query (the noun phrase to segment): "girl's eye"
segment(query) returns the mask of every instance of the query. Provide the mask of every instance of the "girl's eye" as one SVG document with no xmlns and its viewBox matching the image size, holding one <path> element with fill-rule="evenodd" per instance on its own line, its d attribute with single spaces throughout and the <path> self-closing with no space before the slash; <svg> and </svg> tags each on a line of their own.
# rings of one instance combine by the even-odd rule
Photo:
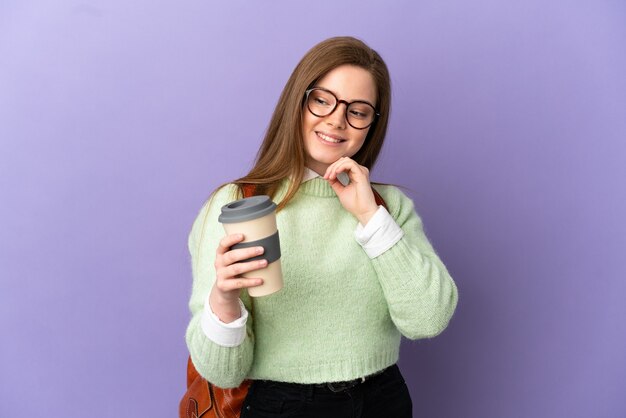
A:
<svg viewBox="0 0 626 418">
<path fill-rule="evenodd" d="M 352 115 L 355 117 L 359 118 L 363 118 L 366 117 L 366 114 L 357 110 L 351 110 L 350 113 Z"/>
</svg>

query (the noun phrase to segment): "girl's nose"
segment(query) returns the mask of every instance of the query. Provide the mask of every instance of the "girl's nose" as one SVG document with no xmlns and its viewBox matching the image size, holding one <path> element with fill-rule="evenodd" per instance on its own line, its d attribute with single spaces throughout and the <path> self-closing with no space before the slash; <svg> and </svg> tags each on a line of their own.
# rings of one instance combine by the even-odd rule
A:
<svg viewBox="0 0 626 418">
<path fill-rule="evenodd" d="M 338 103 L 338 104 L 331 114 L 326 117 L 329 124 L 339 129 L 344 129 L 347 122 L 345 116 L 346 112 L 346 108 L 341 106 L 348 106 L 343 103 Z"/>
</svg>

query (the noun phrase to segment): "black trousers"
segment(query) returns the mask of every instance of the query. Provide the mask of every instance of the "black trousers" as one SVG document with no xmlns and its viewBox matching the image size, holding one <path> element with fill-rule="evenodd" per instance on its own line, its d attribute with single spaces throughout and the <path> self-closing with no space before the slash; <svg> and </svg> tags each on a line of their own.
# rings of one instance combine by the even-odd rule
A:
<svg viewBox="0 0 626 418">
<path fill-rule="evenodd" d="M 336 392 L 325 386 L 287 383 L 261 380 L 253 381 L 243 405 L 241 418 L 311 417 L 320 418 L 368 418 L 372 417 L 401 418 L 412 418 L 412 403 L 408 389 L 397 365 L 393 365 L 380 374 L 373 376 L 351 388 Z"/>
</svg>

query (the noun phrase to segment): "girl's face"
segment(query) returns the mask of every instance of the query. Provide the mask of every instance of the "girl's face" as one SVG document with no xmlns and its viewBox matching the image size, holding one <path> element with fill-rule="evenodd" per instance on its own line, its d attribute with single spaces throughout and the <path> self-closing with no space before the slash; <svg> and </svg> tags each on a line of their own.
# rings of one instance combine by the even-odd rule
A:
<svg viewBox="0 0 626 418">
<path fill-rule="evenodd" d="M 346 103 L 338 103 L 336 108 L 329 116 L 317 117 L 310 112 L 306 104 L 303 110 L 303 134 L 306 157 L 306 166 L 323 176 L 328 166 L 344 156 L 351 157 L 357 153 L 363 144 L 370 128 L 362 129 L 357 129 L 348 124 L 346 117 Z M 344 65 L 334 69 L 324 76 L 314 87 L 323 88 L 331 92 L 340 100 L 344 100 L 349 103 L 357 100 L 376 105 L 376 87 L 372 75 L 366 70 L 360 67 L 349 65 Z"/>
</svg>

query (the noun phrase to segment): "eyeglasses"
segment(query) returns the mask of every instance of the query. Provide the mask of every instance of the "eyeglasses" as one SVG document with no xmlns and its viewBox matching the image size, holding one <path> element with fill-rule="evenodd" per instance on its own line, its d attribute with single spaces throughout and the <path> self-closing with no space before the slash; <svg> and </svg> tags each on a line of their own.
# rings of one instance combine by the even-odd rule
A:
<svg viewBox="0 0 626 418">
<path fill-rule="evenodd" d="M 365 129 L 372 125 L 376 117 L 380 115 L 371 104 L 365 101 L 359 100 L 348 102 L 344 100 L 340 100 L 330 91 L 319 87 L 306 90 L 305 95 L 308 110 L 316 117 L 324 117 L 333 113 L 340 102 L 346 104 L 345 117 L 349 125 L 356 129 Z"/>
</svg>

